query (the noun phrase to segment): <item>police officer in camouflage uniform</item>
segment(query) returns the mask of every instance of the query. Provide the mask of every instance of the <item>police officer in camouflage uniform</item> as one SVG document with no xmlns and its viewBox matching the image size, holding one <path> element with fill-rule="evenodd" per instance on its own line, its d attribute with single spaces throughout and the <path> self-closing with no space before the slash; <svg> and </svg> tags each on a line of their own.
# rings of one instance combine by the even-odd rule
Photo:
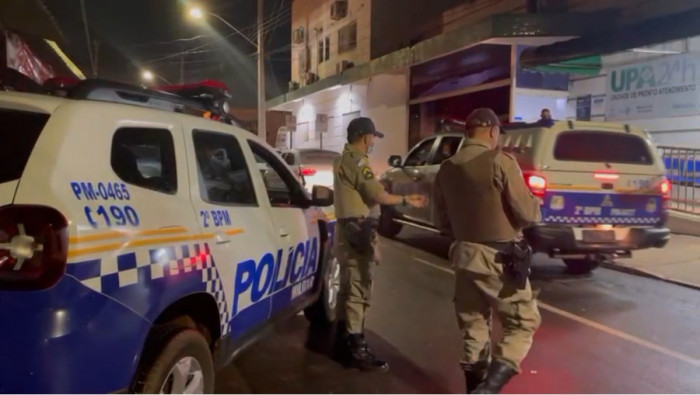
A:
<svg viewBox="0 0 700 395">
<path fill-rule="evenodd" d="M 339 261 L 341 269 L 341 285 L 339 295 L 339 328 L 338 345 L 346 366 L 367 370 L 388 370 L 388 363 L 377 358 L 370 352 L 363 333 L 366 313 L 370 304 L 374 265 L 379 263 L 376 245 L 376 229 L 377 219 L 378 205 L 411 205 L 415 207 L 423 207 L 427 201 L 424 196 L 416 195 L 400 196 L 387 193 L 382 185 L 376 178 L 370 166 L 367 154 L 371 152 L 375 139 L 385 136 L 376 129 L 370 118 L 361 117 L 351 121 L 347 129 L 347 143 L 341 155 L 333 162 L 335 214 L 338 219 L 335 235 L 334 252 Z"/>
<path fill-rule="evenodd" d="M 455 296 L 454 300 L 457 319 L 463 338 L 463 355 L 461 364 L 467 383 L 467 393 L 498 393 L 507 382 L 520 371 L 520 364 L 530 350 L 534 333 L 540 324 L 541 318 L 526 274 L 518 283 L 503 262 L 510 262 L 507 252 L 522 236 L 522 230 L 541 221 L 539 200 L 531 194 L 524 181 L 519 165 L 513 157 L 497 149 L 500 132 L 500 121 L 491 109 L 481 108 L 471 112 L 466 121 L 467 137 L 463 149 L 442 164 L 436 178 L 434 193 L 437 222 L 440 229 L 454 238 L 450 253 L 450 261 L 456 272 Z M 503 338 L 496 347 L 491 357 L 490 328 L 491 311 L 496 311 L 503 326 Z"/>
</svg>

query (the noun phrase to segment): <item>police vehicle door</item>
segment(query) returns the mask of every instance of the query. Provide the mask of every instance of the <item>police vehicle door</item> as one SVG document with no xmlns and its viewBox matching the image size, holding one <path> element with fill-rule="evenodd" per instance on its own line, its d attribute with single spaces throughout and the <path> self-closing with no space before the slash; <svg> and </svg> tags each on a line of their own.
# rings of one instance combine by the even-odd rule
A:
<svg viewBox="0 0 700 395">
<path fill-rule="evenodd" d="M 213 235 L 209 246 L 216 270 L 211 270 L 210 276 L 220 276 L 223 289 L 207 289 L 217 298 L 222 320 L 222 333 L 230 335 L 233 340 L 239 340 L 242 336 L 255 332 L 257 328 L 266 323 L 270 315 L 270 301 L 267 295 L 265 279 L 274 268 L 274 255 L 277 243 L 262 196 L 256 194 L 246 157 L 241 149 L 241 141 L 222 126 L 209 122 L 205 129 L 190 127 L 186 137 L 190 167 L 190 177 L 192 181 L 191 198 L 203 233 Z"/>
<path fill-rule="evenodd" d="M 280 158 L 267 148 L 253 140 L 249 140 L 249 145 L 258 167 L 257 188 L 261 206 L 268 205 L 272 221 L 278 232 L 279 251 L 276 259 L 283 259 L 276 266 L 274 280 L 275 287 L 271 300 L 273 315 L 308 301 L 311 296 L 319 266 L 319 233 L 314 209 L 303 209 L 304 204 L 310 197 L 301 184 Z"/>
</svg>

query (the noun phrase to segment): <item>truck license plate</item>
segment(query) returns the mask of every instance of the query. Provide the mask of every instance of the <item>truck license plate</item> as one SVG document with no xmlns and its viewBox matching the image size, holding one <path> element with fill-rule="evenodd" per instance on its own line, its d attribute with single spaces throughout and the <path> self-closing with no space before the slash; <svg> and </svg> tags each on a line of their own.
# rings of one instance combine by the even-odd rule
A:
<svg viewBox="0 0 700 395">
<path fill-rule="evenodd" d="M 584 230 L 582 233 L 583 242 L 588 243 L 613 243 L 616 241 L 615 234 L 614 230 Z"/>
</svg>

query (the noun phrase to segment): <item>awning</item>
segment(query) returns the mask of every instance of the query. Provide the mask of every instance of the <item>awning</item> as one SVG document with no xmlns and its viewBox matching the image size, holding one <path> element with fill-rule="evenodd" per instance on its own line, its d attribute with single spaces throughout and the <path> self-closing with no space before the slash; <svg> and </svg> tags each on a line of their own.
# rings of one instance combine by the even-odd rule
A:
<svg viewBox="0 0 700 395">
<path fill-rule="evenodd" d="M 520 61 L 523 68 L 550 67 L 562 69 L 566 66 L 578 64 L 592 63 L 595 57 L 641 47 L 658 44 L 700 35 L 700 26 L 697 22 L 700 18 L 700 8 L 695 8 L 684 12 L 659 17 L 640 23 L 617 29 L 602 29 L 595 33 L 584 35 L 578 38 L 543 46 L 526 49 L 521 55 Z M 581 69 L 587 69 L 589 65 Z"/>
<path fill-rule="evenodd" d="M 600 74 L 601 64 L 601 55 L 596 55 L 565 61 L 552 63 L 531 67 L 525 67 L 525 69 L 542 72 L 587 75 L 595 76 Z"/>
</svg>

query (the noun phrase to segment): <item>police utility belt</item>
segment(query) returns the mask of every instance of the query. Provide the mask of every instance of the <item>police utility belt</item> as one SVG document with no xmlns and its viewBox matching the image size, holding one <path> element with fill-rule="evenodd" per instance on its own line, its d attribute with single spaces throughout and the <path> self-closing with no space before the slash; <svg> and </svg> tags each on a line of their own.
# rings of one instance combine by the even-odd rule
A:
<svg viewBox="0 0 700 395">
<path fill-rule="evenodd" d="M 533 251 L 528 242 L 524 240 L 515 240 L 507 242 L 482 242 L 478 243 L 494 249 L 498 251 L 495 261 L 502 264 L 506 275 L 513 279 L 518 289 L 525 289 L 529 275 L 531 274 L 531 263 Z"/>
<path fill-rule="evenodd" d="M 378 219 L 371 217 L 352 217 L 339 219 L 338 222 L 343 229 L 343 232 L 348 242 L 352 248 L 361 253 L 369 253 L 373 251 L 373 242 L 378 224 Z"/>
</svg>

